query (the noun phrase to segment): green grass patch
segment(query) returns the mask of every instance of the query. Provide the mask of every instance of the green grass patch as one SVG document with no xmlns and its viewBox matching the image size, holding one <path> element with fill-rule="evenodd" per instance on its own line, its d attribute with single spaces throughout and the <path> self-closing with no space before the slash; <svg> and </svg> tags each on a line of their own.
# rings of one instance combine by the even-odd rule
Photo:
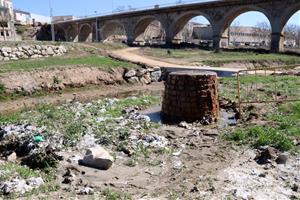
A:
<svg viewBox="0 0 300 200">
<path fill-rule="evenodd" d="M 240 76 L 240 93 L 242 101 L 252 101 L 256 100 L 265 101 L 269 101 L 278 99 L 282 97 L 292 99 L 300 99 L 300 77 L 294 76 L 266 76 L 260 75 L 256 76 L 252 75 Z M 228 98 L 234 101 L 238 100 L 237 99 L 237 78 L 234 77 L 230 78 L 226 77 L 220 79 L 220 95 L 223 97 Z"/>
<path fill-rule="evenodd" d="M 22 60 L 6 62 L 7 63 L 0 64 L 0 73 L 2 73 L 12 71 L 28 71 L 36 69 L 45 69 L 52 68 L 60 66 L 85 65 L 88 66 L 98 67 L 105 70 L 110 70 L 110 69 L 119 67 L 126 68 L 132 68 L 137 66 L 135 65 L 127 62 L 119 61 L 106 57 L 93 55 L 92 56 L 78 57 L 51 57 L 40 59 Z"/>
<path fill-rule="evenodd" d="M 149 56 L 161 58 L 185 59 L 188 61 L 195 63 L 201 63 L 206 65 L 215 66 L 217 67 L 227 63 L 246 62 L 255 64 L 259 62 L 261 66 L 274 62 L 285 64 L 300 64 L 300 56 L 283 54 L 262 54 L 256 53 L 252 51 L 246 52 L 226 51 L 222 51 L 219 53 L 215 53 L 212 51 L 196 49 L 172 49 L 170 55 L 167 51 L 167 49 L 151 48 L 153 49 L 144 49 L 144 53 Z"/>
<path fill-rule="evenodd" d="M 114 190 L 110 189 L 107 189 L 103 191 L 102 194 L 103 195 L 105 200 L 132 200 L 132 197 L 128 194 L 127 193 Z"/>
<path fill-rule="evenodd" d="M 300 141 L 300 102 L 293 103 L 286 103 L 274 108 L 274 111 L 269 113 L 263 117 L 263 120 L 266 120 L 268 123 L 264 125 L 251 126 L 247 126 L 240 127 L 235 130 L 231 133 L 226 135 L 226 138 L 229 140 L 235 141 L 241 144 L 250 144 L 255 147 L 269 145 L 278 149 L 282 151 L 292 151 L 299 152 L 299 146 L 295 146 L 294 140 Z"/>
</svg>

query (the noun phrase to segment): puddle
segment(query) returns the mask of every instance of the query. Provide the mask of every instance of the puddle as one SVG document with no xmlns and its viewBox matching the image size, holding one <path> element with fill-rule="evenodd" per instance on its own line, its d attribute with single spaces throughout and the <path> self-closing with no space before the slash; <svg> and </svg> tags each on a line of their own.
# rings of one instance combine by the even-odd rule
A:
<svg viewBox="0 0 300 200">
<path fill-rule="evenodd" d="M 219 128 L 224 128 L 230 126 L 234 126 L 237 124 L 237 120 L 235 118 L 235 113 L 233 112 L 228 112 L 224 110 L 221 110 L 220 113 L 220 117 L 218 121 L 218 124 Z M 140 113 L 147 116 L 151 119 L 152 122 L 158 123 L 162 123 L 161 118 L 161 105 L 156 105 L 141 111 Z"/>
<path fill-rule="evenodd" d="M 140 112 L 142 114 L 148 116 L 151 120 L 153 122 L 157 123 L 161 123 L 161 105 L 156 105 L 154 106 L 153 106 L 147 109 Z"/>
<path fill-rule="evenodd" d="M 224 128 L 228 126 L 235 126 L 237 123 L 237 121 L 235 117 L 235 113 L 234 112 L 230 112 L 223 110 L 221 110 L 220 113 L 220 118 L 218 122 L 219 129 L 220 128 Z"/>
</svg>

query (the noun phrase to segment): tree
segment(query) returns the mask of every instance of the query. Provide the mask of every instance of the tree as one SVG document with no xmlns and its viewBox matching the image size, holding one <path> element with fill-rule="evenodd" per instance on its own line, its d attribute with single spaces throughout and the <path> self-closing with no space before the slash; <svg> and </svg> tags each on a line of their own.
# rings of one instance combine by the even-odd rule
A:
<svg viewBox="0 0 300 200">
<path fill-rule="evenodd" d="M 253 29 L 253 33 L 254 37 L 257 37 L 259 42 L 260 42 L 261 46 L 268 46 L 270 44 L 271 40 L 271 27 L 269 23 L 267 22 L 258 22 Z"/>
<path fill-rule="evenodd" d="M 286 25 L 283 32 L 284 32 L 285 45 L 292 47 L 295 47 L 297 45 L 299 48 L 300 36 L 300 26 L 295 24 L 290 24 Z"/>
<path fill-rule="evenodd" d="M 240 39 L 240 34 L 242 31 L 242 27 L 241 29 L 240 22 L 238 21 L 234 21 L 233 23 L 228 29 L 229 45 L 231 41 L 235 46 L 237 44 L 239 37 Z"/>
</svg>

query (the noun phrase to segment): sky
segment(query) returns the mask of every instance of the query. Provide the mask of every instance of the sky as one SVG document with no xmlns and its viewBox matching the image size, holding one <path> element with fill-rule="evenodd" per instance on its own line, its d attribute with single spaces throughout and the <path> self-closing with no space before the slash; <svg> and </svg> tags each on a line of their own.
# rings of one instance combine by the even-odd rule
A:
<svg viewBox="0 0 300 200">
<path fill-rule="evenodd" d="M 66 15 L 83 16 L 87 16 L 91 15 L 98 14 L 108 13 L 119 8 L 124 8 L 128 9 L 130 7 L 134 8 L 151 7 L 156 4 L 160 5 L 165 4 L 173 4 L 180 0 L 51 0 L 54 15 Z M 14 8 L 42 15 L 49 16 L 50 14 L 49 4 L 49 0 L 13 0 Z M 263 22 L 268 21 L 266 17 L 262 14 L 257 12 L 249 12 L 239 16 L 235 21 L 238 21 L 240 25 L 247 26 L 254 26 L 259 22 Z M 300 26 L 300 10 L 290 19 L 289 24 L 296 24 Z M 209 23 L 203 17 L 199 17 L 192 20 L 202 23 Z M 201 0 L 188 0 L 182 0 L 183 2 L 190 1 L 194 1 L 201 2 Z M 202 0 L 203 2 L 208 0 Z"/>
</svg>

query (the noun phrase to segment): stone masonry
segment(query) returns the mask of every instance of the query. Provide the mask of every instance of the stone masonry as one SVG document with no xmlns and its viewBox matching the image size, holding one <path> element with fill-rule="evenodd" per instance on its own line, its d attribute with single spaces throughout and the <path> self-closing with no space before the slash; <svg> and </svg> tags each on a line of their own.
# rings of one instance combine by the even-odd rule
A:
<svg viewBox="0 0 300 200">
<path fill-rule="evenodd" d="M 39 58 L 53 56 L 59 56 L 64 54 L 68 51 L 67 50 L 64 46 L 60 45 L 59 46 L 51 45 L 23 45 L 25 46 L 9 47 L 1 47 L 0 50 L 0 61 L 5 60 L 3 61 L 15 60 L 33 58 Z"/>
<path fill-rule="evenodd" d="M 197 121 L 201 121 L 203 120 L 211 122 L 216 121 L 219 115 L 218 87 L 217 78 L 217 74 L 213 72 L 187 71 L 180 71 L 178 72 L 174 72 L 169 74 L 168 78 L 165 84 L 165 90 L 162 107 L 162 120 L 167 123 L 178 123 L 184 121 L 191 123 Z"/>
</svg>

